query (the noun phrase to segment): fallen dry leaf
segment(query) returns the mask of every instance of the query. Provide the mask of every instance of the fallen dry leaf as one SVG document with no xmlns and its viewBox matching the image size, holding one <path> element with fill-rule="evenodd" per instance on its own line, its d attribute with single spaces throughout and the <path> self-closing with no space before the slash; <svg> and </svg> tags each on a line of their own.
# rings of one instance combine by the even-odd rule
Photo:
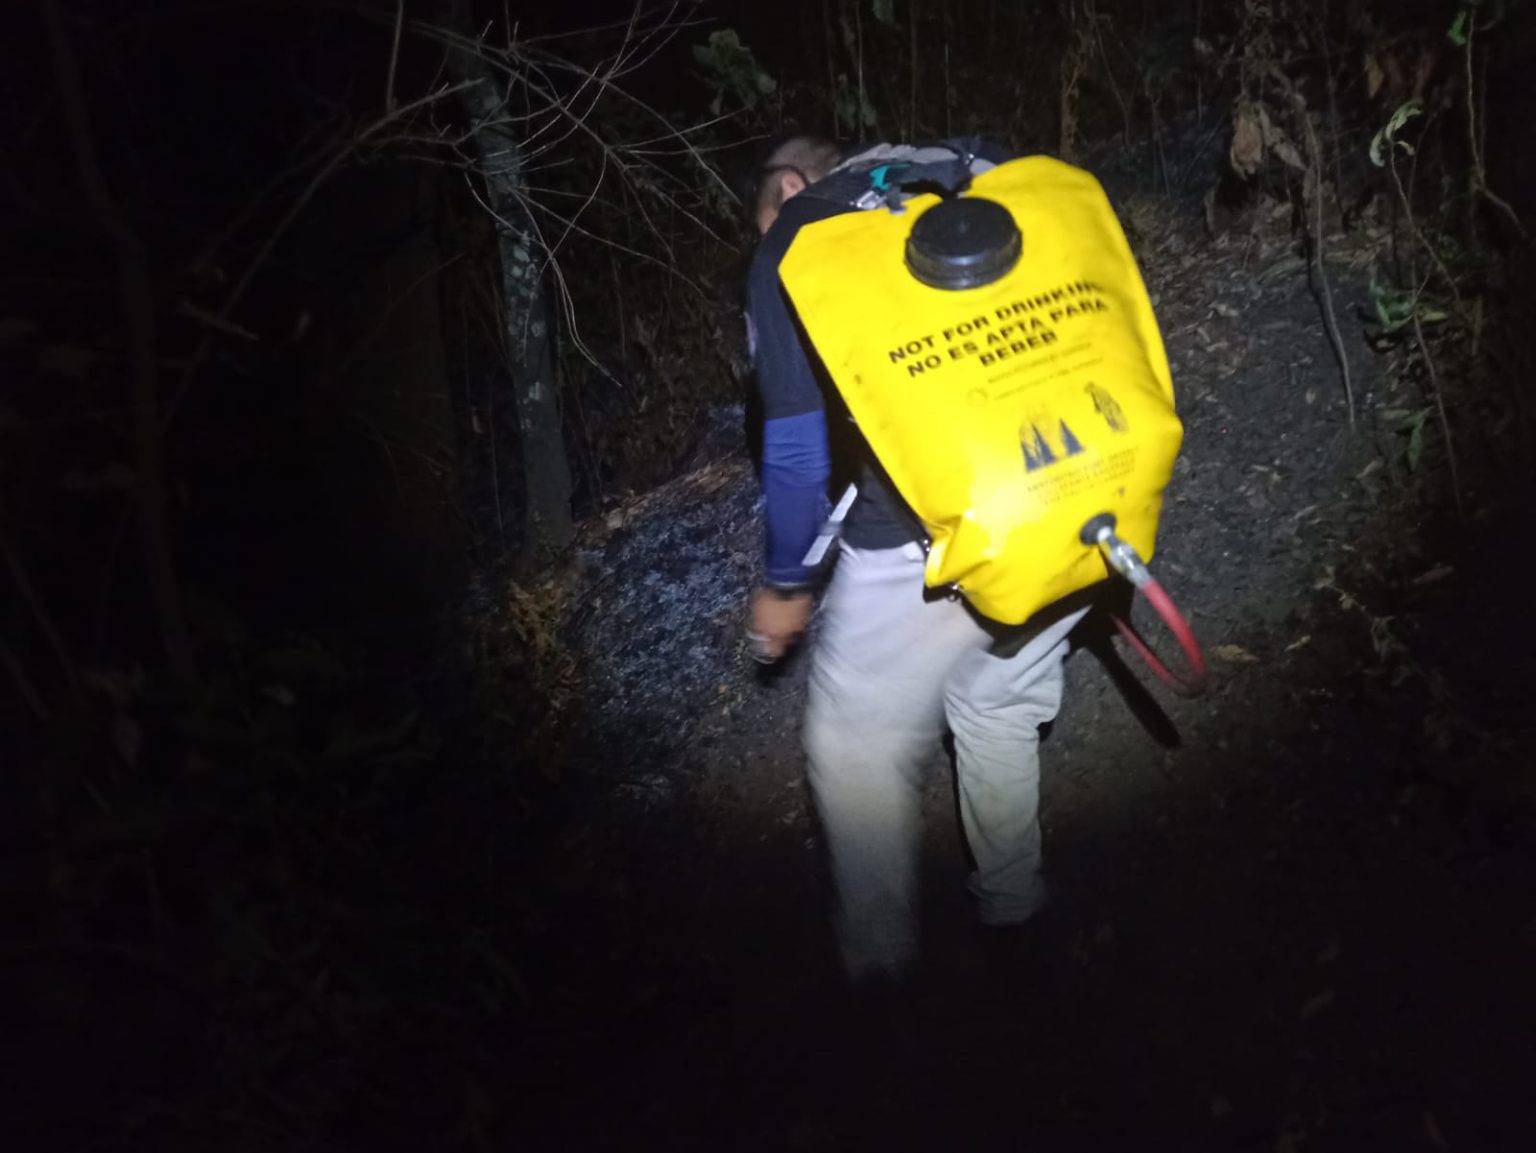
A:
<svg viewBox="0 0 1536 1153">
<path fill-rule="evenodd" d="M 1424 586 L 1446 580 L 1455 575 L 1455 567 L 1443 564 L 1435 567 L 1415 579 L 1412 583 L 1416 586 Z"/>
<path fill-rule="evenodd" d="M 1240 107 L 1235 114 L 1232 141 L 1229 151 L 1229 158 L 1233 168 L 1242 176 L 1247 177 L 1257 172 L 1262 163 L 1264 151 L 1264 135 L 1259 118 L 1250 107 Z"/>
<path fill-rule="evenodd" d="M 1216 645 L 1212 650 L 1212 655 L 1223 661 L 1230 663 L 1247 664 L 1259 663 L 1259 658 L 1249 651 L 1238 645 L 1232 644 Z"/>
</svg>

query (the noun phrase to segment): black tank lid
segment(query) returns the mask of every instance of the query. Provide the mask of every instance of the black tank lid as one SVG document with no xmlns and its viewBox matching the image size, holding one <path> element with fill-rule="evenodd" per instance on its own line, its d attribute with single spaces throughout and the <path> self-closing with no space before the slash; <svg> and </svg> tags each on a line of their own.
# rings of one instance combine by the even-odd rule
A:
<svg viewBox="0 0 1536 1153">
<path fill-rule="evenodd" d="M 979 197 L 945 198 L 917 218 L 906 243 L 906 264 L 917 280 L 932 287 L 954 290 L 984 286 L 1006 275 L 1019 260 L 1022 249 L 1022 237 L 1012 215 L 1002 204 Z"/>
</svg>

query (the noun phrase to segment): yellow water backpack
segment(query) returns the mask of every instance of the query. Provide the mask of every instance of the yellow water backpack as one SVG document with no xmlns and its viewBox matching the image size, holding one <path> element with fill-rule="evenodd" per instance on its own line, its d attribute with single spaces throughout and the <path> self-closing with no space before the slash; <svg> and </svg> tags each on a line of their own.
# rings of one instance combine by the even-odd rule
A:
<svg viewBox="0 0 1536 1153">
<path fill-rule="evenodd" d="M 800 321 L 880 464 L 930 535 L 925 582 L 958 590 L 982 613 L 1002 623 L 1022 623 L 1046 605 L 1107 578 L 1106 563 L 1085 527 L 1108 522 L 1135 553 L 1150 559 L 1163 497 L 1182 438 L 1167 359 L 1145 286 L 1119 223 L 1098 181 L 1081 169 L 1038 155 L 1010 161 L 975 176 L 959 196 L 898 195 L 900 162 L 871 172 L 872 210 L 845 213 L 801 228 L 779 270 Z"/>
</svg>

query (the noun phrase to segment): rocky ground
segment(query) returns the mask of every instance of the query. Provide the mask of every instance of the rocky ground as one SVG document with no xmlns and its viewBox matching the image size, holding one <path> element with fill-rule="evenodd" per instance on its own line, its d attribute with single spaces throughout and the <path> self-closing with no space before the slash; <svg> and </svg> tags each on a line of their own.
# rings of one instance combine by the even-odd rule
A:
<svg viewBox="0 0 1536 1153">
<path fill-rule="evenodd" d="M 757 493 L 737 413 L 726 413 L 694 470 L 665 489 L 616 506 L 585 535 L 581 589 L 562 627 L 582 669 L 574 801 L 561 831 L 541 851 L 528 986 L 534 1021 L 519 1085 L 527 1147 L 720 1149 L 1069 1148 L 1515 1150 L 1536 1144 L 1536 842 L 1529 655 L 1517 566 L 1497 564 L 1495 524 L 1431 517 L 1445 482 L 1433 451 L 1409 468 L 1399 410 L 1412 401 L 1390 362 L 1367 349 L 1359 321 L 1375 239 L 1368 228 L 1330 237 L 1329 271 L 1360 412 L 1352 433 L 1338 372 L 1285 208 L 1258 208 L 1216 236 L 1198 206 L 1148 196 L 1120 202 L 1163 324 L 1188 437 L 1169 495 L 1155 567 L 1198 631 L 1213 665 L 1210 691 L 1194 702 L 1169 697 L 1130 656 L 1095 642 L 1071 658 L 1065 708 L 1044 743 L 1046 848 L 1060 913 L 1016 973 L 1000 978 L 980 965 L 963 895 L 964 863 L 944 750 L 936 748 L 926 793 L 925 968 L 902 1045 L 848 1026 L 827 951 L 814 819 L 802 781 L 798 735 L 806 666 L 803 654 L 767 676 L 744 653 L 741 612 L 758 564 Z"/>
</svg>

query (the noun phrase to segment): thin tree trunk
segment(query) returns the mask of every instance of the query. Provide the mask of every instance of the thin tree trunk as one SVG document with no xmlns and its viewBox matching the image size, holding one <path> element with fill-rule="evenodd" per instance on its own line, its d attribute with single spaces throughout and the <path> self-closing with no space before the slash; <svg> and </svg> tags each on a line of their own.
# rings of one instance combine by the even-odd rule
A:
<svg viewBox="0 0 1536 1153">
<path fill-rule="evenodd" d="M 521 147 L 496 77 L 485 61 L 467 50 L 452 55 L 451 66 L 459 79 L 479 82 L 466 89 L 462 98 L 471 118 L 488 202 L 494 214 L 501 268 L 502 323 L 521 442 L 525 493 L 524 559 L 534 564 L 546 561 L 567 547 L 575 537 L 571 508 L 572 484 L 566 452 L 552 356 L 549 303 L 541 247 L 527 206 Z"/>
<path fill-rule="evenodd" d="M 910 0 L 908 12 L 909 34 L 909 108 L 908 127 L 906 139 L 910 142 L 917 140 L 917 120 L 919 76 L 919 23 L 918 18 L 919 0 Z"/>
<path fill-rule="evenodd" d="M 832 18 L 830 12 L 830 0 L 822 0 L 823 29 L 828 78 L 827 105 L 831 112 L 831 129 L 829 135 L 835 139 L 841 135 L 841 127 L 837 112 L 838 103 L 837 98 L 835 43 Z"/>
<path fill-rule="evenodd" d="M 553 362 L 547 294 L 529 232 L 498 227 L 498 244 L 501 255 L 505 314 L 504 321 L 522 449 L 526 493 L 524 551 L 535 561 L 545 560 L 567 547 L 575 536 L 570 503 L 572 486 L 564 440 Z M 498 216 L 505 218 L 511 206 L 498 207 Z"/>
<path fill-rule="evenodd" d="M 132 422 L 131 438 L 142 557 L 151 606 L 172 677 L 181 691 L 190 691 L 196 682 L 195 649 L 186 616 L 172 529 L 159 375 L 154 294 L 148 252 L 111 194 L 100 166 L 78 61 L 57 0 L 42 6 L 60 93 L 81 182 L 116 261 L 118 292 L 129 340 Z"/>
</svg>

